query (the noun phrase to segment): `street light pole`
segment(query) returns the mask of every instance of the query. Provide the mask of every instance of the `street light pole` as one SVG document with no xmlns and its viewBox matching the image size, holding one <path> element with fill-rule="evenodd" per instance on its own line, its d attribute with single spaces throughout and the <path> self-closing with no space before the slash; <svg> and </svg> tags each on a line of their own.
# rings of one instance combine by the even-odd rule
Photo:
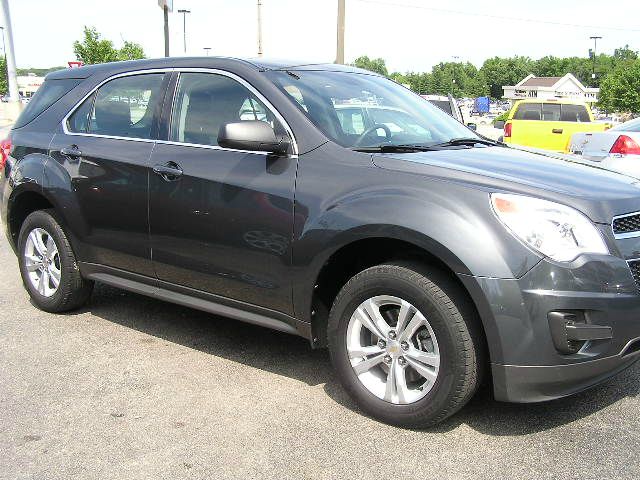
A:
<svg viewBox="0 0 640 480">
<path fill-rule="evenodd" d="M 6 29 L 6 37 L 7 35 L 5 54 L 7 70 L 9 92 L 9 102 L 19 102 L 19 96 L 17 80 L 16 67 L 13 42 L 11 21 L 8 0 L 1 0 L 3 15 L 4 25 L 3 34 Z"/>
<path fill-rule="evenodd" d="M 178 12 L 183 14 L 183 33 L 184 47 L 184 51 L 185 55 L 187 53 L 186 36 L 186 14 L 191 13 L 191 11 L 189 10 L 183 9 L 179 9 Z"/>
<path fill-rule="evenodd" d="M 598 40 L 604 38 L 601 36 L 590 36 L 592 37 L 588 37 L 594 41 L 593 60 L 593 64 L 592 79 L 594 79 L 595 81 L 596 75 L 596 64 L 597 46 L 597 42 Z"/>
<path fill-rule="evenodd" d="M 257 14 L 258 44 L 258 55 L 260 58 L 263 54 L 262 45 L 262 16 L 261 12 L 262 8 L 262 2 L 261 0 L 257 0 Z"/>
<path fill-rule="evenodd" d="M 344 37 L 345 39 L 345 0 L 338 0 L 337 32 L 337 48 L 335 64 L 344 64 L 345 52 Z"/>
</svg>

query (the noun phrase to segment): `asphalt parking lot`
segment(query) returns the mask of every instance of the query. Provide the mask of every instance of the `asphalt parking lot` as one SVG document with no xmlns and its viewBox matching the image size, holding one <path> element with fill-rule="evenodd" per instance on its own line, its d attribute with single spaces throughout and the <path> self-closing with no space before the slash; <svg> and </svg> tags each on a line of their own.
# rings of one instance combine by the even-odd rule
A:
<svg viewBox="0 0 640 480">
<path fill-rule="evenodd" d="M 333 378 L 326 351 L 312 351 L 305 340 L 102 286 L 96 288 L 89 306 L 67 315 L 50 315 L 33 308 L 22 288 L 14 255 L 3 236 L 0 247 L 0 479 L 126 479 L 341 478 L 498 478 L 562 478 L 566 479 L 637 478 L 640 473 L 640 364 L 601 386 L 571 398 L 538 405 L 511 405 L 494 402 L 487 391 L 481 393 L 461 412 L 432 431 L 403 430 L 378 423 L 360 413 Z"/>
</svg>

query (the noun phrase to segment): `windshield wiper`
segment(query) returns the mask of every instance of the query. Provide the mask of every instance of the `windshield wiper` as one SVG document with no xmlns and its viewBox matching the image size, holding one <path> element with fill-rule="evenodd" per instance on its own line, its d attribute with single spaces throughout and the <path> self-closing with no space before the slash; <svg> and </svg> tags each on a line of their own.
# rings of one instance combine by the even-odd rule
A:
<svg viewBox="0 0 640 480">
<path fill-rule="evenodd" d="M 444 142 L 432 145 L 430 146 L 437 148 L 437 147 L 458 146 L 473 146 L 477 144 L 491 146 L 502 146 L 503 144 L 489 139 L 474 137 L 460 137 L 458 138 L 454 138 Z"/>
<path fill-rule="evenodd" d="M 366 153 L 370 152 L 393 153 L 407 153 L 414 152 L 431 151 L 437 149 L 427 145 L 407 144 L 381 144 L 383 145 L 373 146 L 353 147 L 352 150 Z"/>
</svg>

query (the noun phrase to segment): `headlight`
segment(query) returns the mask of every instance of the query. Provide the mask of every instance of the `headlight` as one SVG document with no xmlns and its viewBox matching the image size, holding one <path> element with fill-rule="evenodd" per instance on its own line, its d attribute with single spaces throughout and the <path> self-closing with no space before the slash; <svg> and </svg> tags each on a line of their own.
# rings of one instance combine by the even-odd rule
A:
<svg viewBox="0 0 640 480">
<path fill-rule="evenodd" d="M 520 195 L 494 193 L 490 195 L 492 206 L 497 216 L 512 234 L 534 250 L 557 261 L 564 262 L 572 261 L 579 255 L 583 253 L 609 254 L 608 249 L 600 233 L 593 223 L 579 211 L 564 205 L 536 198 Z"/>
</svg>

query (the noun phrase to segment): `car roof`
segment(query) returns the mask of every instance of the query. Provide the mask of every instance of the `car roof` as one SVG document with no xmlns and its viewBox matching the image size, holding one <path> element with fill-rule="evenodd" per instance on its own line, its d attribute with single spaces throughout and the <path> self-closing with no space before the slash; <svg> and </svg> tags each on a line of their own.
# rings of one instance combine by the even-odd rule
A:
<svg viewBox="0 0 640 480">
<path fill-rule="evenodd" d="M 586 105 L 586 102 L 575 100 L 560 98 L 555 99 L 529 99 L 517 100 L 515 104 L 530 104 L 532 103 L 537 104 L 541 103 L 560 104 L 585 105 Z"/>
<path fill-rule="evenodd" d="M 97 74 L 107 74 L 112 71 L 118 72 L 162 68 L 219 68 L 235 64 L 252 67 L 259 71 L 275 70 L 302 71 L 333 71 L 357 73 L 364 73 L 379 76 L 376 73 L 350 66 L 330 63 L 314 63 L 310 62 L 259 58 L 255 59 L 250 58 L 246 59 L 231 57 L 170 57 L 164 58 L 148 59 L 105 63 L 65 69 L 54 71 L 46 76 L 46 80 L 59 79 L 85 79 Z"/>
</svg>

